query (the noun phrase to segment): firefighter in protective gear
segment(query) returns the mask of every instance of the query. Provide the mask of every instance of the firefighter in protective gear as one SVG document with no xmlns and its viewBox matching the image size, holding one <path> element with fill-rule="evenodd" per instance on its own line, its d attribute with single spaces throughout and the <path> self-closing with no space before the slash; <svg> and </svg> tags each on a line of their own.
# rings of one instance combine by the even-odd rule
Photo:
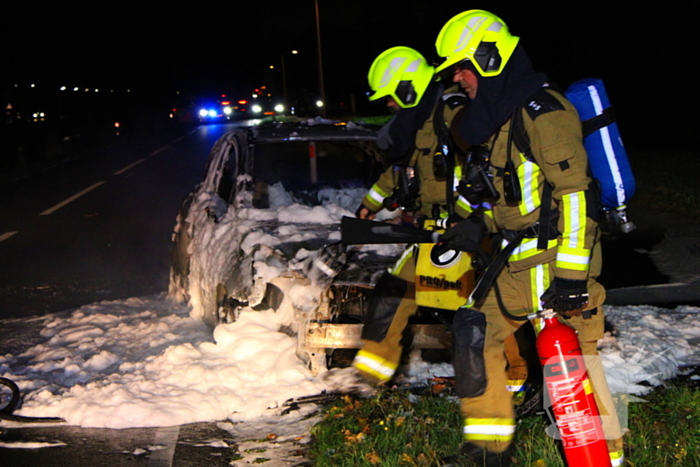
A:
<svg viewBox="0 0 700 467">
<path fill-rule="evenodd" d="M 491 466 L 508 466 L 515 428 L 514 411 L 504 388 L 506 362 L 503 355 L 504 343 L 523 322 L 509 319 L 503 311 L 520 316 L 541 310 L 545 301 L 563 315 L 559 318 L 577 331 L 593 385 L 613 466 L 623 465 L 621 430 L 596 347 L 598 339 L 603 336 L 605 290 L 596 280 L 602 264 L 596 208 L 587 171 L 587 156 L 582 144 L 581 125 L 575 109 L 564 97 L 546 87 L 546 77 L 534 71 L 518 37 L 511 35 L 505 23 L 495 15 L 481 10 L 471 10 L 453 17 L 441 30 L 436 43 L 437 53 L 446 60 L 436 68 L 440 76 L 461 85 L 472 101 L 456 123 L 462 142 L 472 145 L 484 145 L 490 152 L 491 172 L 497 194 L 483 218 L 491 231 L 503 235 L 503 247 L 516 237 L 523 239 L 510 254 L 506 264 L 482 299 L 458 311 L 454 324 L 455 341 L 466 343 L 459 348 L 455 367 L 462 414 L 464 418 L 464 442 L 452 466 L 467 459 Z"/>
<path fill-rule="evenodd" d="M 433 80 L 434 70 L 417 51 L 406 47 L 394 47 L 380 54 L 370 68 L 368 79 L 374 93 L 370 100 L 384 99 L 395 115 L 382 130 L 385 138 L 388 168 L 365 196 L 357 213 L 358 218 L 372 219 L 378 211 L 398 201 L 402 208 L 415 211 L 426 228 L 440 220 L 460 220 L 470 216 L 472 208 L 468 202 L 456 203 L 454 188 L 460 177 L 461 161 L 457 161 L 440 134 L 438 123 L 447 131 L 454 117 L 467 101 L 456 85 L 447 89 Z M 444 255 L 430 255 L 434 245 L 411 245 L 398 260 L 395 266 L 377 282 L 362 336 L 363 345 L 352 365 L 371 383 L 384 383 L 391 378 L 398 366 L 402 352 L 401 339 L 410 317 L 416 313 L 419 305 L 455 310 L 464 304 L 473 284 L 474 271 L 471 266 L 471 255 L 457 251 Z M 527 374 L 527 363 L 520 355 L 515 338 L 510 338 L 507 347 L 513 377 L 510 386 L 515 393 L 523 388 Z M 442 279 L 438 282 L 431 279 L 439 274 Z"/>
<path fill-rule="evenodd" d="M 443 217 L 448 211 L 446 189 L 448 162 L 435 130 L 435 112 L 440 102 L 445 128 L 449 128 L 451 121 L 466 101 L 456 85 L 446 90 L 442 84 L 433 82 L 434 70 L 419 52 L 408 47 L 393 47 L 380 54 L 373 63 L 368 74 L 368 80 L 373 93 L 369 99 L 373 101 L 384 99 L 388 107 L 395 115 L 380 131 L 378 144 L 385 152 L 385 163 L 388 167 L 364 198 L 356 216 L 365 219 L 373 219 L 377 212 L 386 207 L 393 209 L 401 207 L 411 211 L 419 211 L 423 217 Z M 471 207 L 463 203 L 454 210 L 463 217 L 469 216 Z"/>
</svg>

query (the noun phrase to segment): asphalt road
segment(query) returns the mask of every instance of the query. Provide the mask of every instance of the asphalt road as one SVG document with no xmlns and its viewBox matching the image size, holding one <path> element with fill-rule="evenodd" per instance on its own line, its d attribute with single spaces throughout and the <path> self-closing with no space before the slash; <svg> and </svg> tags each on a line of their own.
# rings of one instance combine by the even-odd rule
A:
<svg viewBox="0 0 700 467">
<path fill-rule="evenodd" d="M 120 299 L 167 291 L 170 257 L 170 239 L 180 203 L 202 178 L 211 147 L 219 137 L 241 123 L 190 127 L 172 127 L 147 137 L 115 135 L 79 158 L 0 187 L 0 319 L 21 318 L 61 311 L 102 300 Z M 235 443 L 231 435 L 213 422 L 171 427 L 114 430 L 82 428 L 62 425 L 21 424 L 0 420 L 0 466 L 5 467 L 34 466 L 76 467 L 115 466 L 228 466 L 234 452 Z"/>
<path fill-rule="evenodd" d="M 221 429 L 214 423 L 198 423 L 176 427 L 125 429 L 121 430 L 80 428 L 72 426 L 36 426 L 19 428 L 0 425 L 0 464 L 4 467 L 143 467 L 188 467 L 201 466 L 222 467 L 229 466 L 236 446 L 229 433 Z"/>
<path fill-rule="evenodd" d="M 202 178 L 211 146 L 235 124 L 219 124 L 194 128 L 178 127 L 166 128 L 158 134 L 142 137 L 116 134 L 78 159 L 0 188 L 0 318 L 11 318 L 57 312 L 102 300 L 121 299 L 166 291 L 170 259 L 170 239 L 180 203 Z"/>
</svg>

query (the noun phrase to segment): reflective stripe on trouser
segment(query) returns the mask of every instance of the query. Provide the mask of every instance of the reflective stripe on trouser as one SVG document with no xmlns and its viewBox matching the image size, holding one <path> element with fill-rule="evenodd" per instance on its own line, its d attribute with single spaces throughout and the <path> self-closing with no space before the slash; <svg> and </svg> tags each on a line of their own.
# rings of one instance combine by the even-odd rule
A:
<svg viewBox="0 0 700 467">
<path fill-rule="evenodd" d="M 386 382 L 391 378 L 399 363 L 403 348 L 401 342 L 404 330 L 408 324 L 409 318 L 414 315 L 418 308 L 412 296 L 416 293 L 413 283 L 406 288 L 406 293 L 394 311 L 389 326 L 379 341 L 362 339 L 362 348 L 356 356 L 353 362 L 353 366 L 360 371 L 369 382 Z M 373 322 L 368 322 L 363 326 L 372 326 Z M 384 310 L 385 313 L 393 310 Z"/>
<path fill-rule="evenodd" d="M 402 256 L 394 269 L 395 276 L 386 274 L 377 284 L 373 298 L 370 304 L 370 315 L 364 325 L 362 340 L 362 348 L 357 354 L 352 364 L 362 375 L 367 380 L 374 383 L 383 383 L 391 379 L 399 363 L 403 349 L 401 342 L 409 318 L 416 313 L 418 307 L 415 302 L 415 262 L 412 254 L 414 246 L 409 246 L 407 250 Z M 399 300 L 381 299 L 385 291 L 381 288 L 390 287 L 393 282 L 406 281 L 403 295 Z"/>
<path fill-rule="evenodd" d="M 514 419 L 514 410 L 506 386 L 506 360 L 504 356 L 504 342 L 523 322 L 509 321 L 502 313 L 493 287 L 484 299 L 473 308 L 484 314 L 486 319 L 485 342 L 483 352 L 486 375 L 486 390 L 479 396 L 460 399 L 461 411 L 467 426 L 470 420 L 491 419 L 506 421 Z M 513 272 L 505 267 L 497 279 L 498 288 L 503 304 L 510 313 L 517 315 L 523 315 L 538 309 L 540 290 L 545 291 L 549 284 L 545 276 L 553 277 L 553 261 L 539 267 Z M 622 449 L 621 431 L 600 359 L 593 358 L 588 371 L 602 418 L 603 427 L 611 453 Z M 605 298 L 605 290 L 591 277 L 588 284 L 590 308 L 597 307 L 598 312 L 589 319 L 578 317 L 563 321 L 578 332 L 583 355 L 597 356 L 596 341 L 603 336 L 604 317 L 601 305 Z M 471 439 L 471 442 L 494 452 L 501 452 L 507 448 L 510 441 L 504 438 L 488 440 Z M 594 261 L 601 259 L 594 254 Z"/>
<path fill-rule="evenodd" d="M 514 419 L 488 418 L 467 418 L 464 423 L 463 434 L 464 441 L 475 443 L 480 442 L 505 443 L 506 447 L 510 443 L 515 433 L 516 424 Z"/>
<path fill-rule="evenodd" d="M 612 467 L 618 467 L 624 465 L 625 455 L 624 457 L 624 452 L 621 448 L 619 451 L 614 451 L 616 452 L 611 451 L 610 454 L 610 458 Z"/>
<path fill-rule="evenodd" d="M 524 394 L 525 390 L 525 385 L 528 375 L 528 364 L 521 354 L 521 353 L 514 333 L 505 340 L 504 351 L 507 363 L 507 389 L 516 399 L 520 393 Z"/>
<path fill-rule="evenodd" d="M 364 349 L 357 353 L 353 362 L 353 366 L 359 371 L 360 371 L 365 379 L 369 381 L 375 381 L 381 383 L 388 381 L 393 375 L 398 365 L 396 362 L 383 358 Z"/>
<path fill-rule="evenodd" d="M 524 392 L 526 379 L 508 379 L 507 382 L 507 388 L 509 392 L 514 393 L 519 393 L 523 391 Z"/>
</svg>

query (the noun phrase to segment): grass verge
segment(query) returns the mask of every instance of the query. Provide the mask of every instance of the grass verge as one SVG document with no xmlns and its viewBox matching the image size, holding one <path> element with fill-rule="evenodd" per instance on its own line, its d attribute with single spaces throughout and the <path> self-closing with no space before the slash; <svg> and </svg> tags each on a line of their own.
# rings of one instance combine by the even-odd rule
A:
<svg viewBox="0 0 700 467">
<path fill-rule="evenodd" d="M 326 409 L 325 419 L 312 430 L 313 439 L 310 454 L 316 466 L 422 466 L 437 465 L 439 459 L 452 451 L 459 444 L 459 434 L 455 427 L 459 426 L 460 418 L 457 405 L 453 400 L 438 396 L 419 396 L 391 390 L 384 390 L 368 400 L 345 396 Z"/>
<path fill-rule="evenodd" d="M 313 428 L 309 454 L 314 466 L 325 467 L 398 466 L 437 466 L 442 457 L 457 452 L 460 441 L 461 422 L 456 398 L 432 395 L 416 395 L 387 389 L 368 399 L 345 396 L 326 409 L 324 420 Z M 686 466 L 700 466 L 700 392 L 695 388 L 683 385 L 658 388 L 643 398 L 646 402 L 629 405 L 629 432 L 625 437 L 627 464 L 633 467 Z M 548 423 L 545 417 L 534 415 L 520 421 L 516 435 L 513 465 L 527 467 L 565 467 L 557 442 L 544 434 Z"/>
<path fill-rule="evenodd" d="M 651 394 L 643 397 L 646 403 L 630 404 L 630 433 L 626 440 L 629 461 L 633 467 L 686 466 L 700 466 L 700 392 L 697 387 L 681 386 L 668 386 L 664 388 L 658 388 Z"/>
</svg>

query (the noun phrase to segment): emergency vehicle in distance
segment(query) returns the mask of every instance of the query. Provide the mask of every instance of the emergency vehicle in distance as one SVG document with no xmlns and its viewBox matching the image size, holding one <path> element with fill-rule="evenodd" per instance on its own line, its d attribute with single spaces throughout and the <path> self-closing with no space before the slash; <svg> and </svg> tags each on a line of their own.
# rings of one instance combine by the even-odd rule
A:
<svg viewBox="0 0 700 467">
<path fill-rule="evenodd" d="M 196 109 L 196 113 L 200 123 L 218 123 L 233 120 L 239 120 L 253 118 L 262 118 L 268 116 L 280 115 L 285 113 L 285 107 L 282 102 L 275 102 L 271 94 L 264 87 L 254 89 L 249 97 L 240 98 L 236 99 L 227 94 L 221 94 L 214 97 L 199 98 L 195 105 Z"/>
</svg>

